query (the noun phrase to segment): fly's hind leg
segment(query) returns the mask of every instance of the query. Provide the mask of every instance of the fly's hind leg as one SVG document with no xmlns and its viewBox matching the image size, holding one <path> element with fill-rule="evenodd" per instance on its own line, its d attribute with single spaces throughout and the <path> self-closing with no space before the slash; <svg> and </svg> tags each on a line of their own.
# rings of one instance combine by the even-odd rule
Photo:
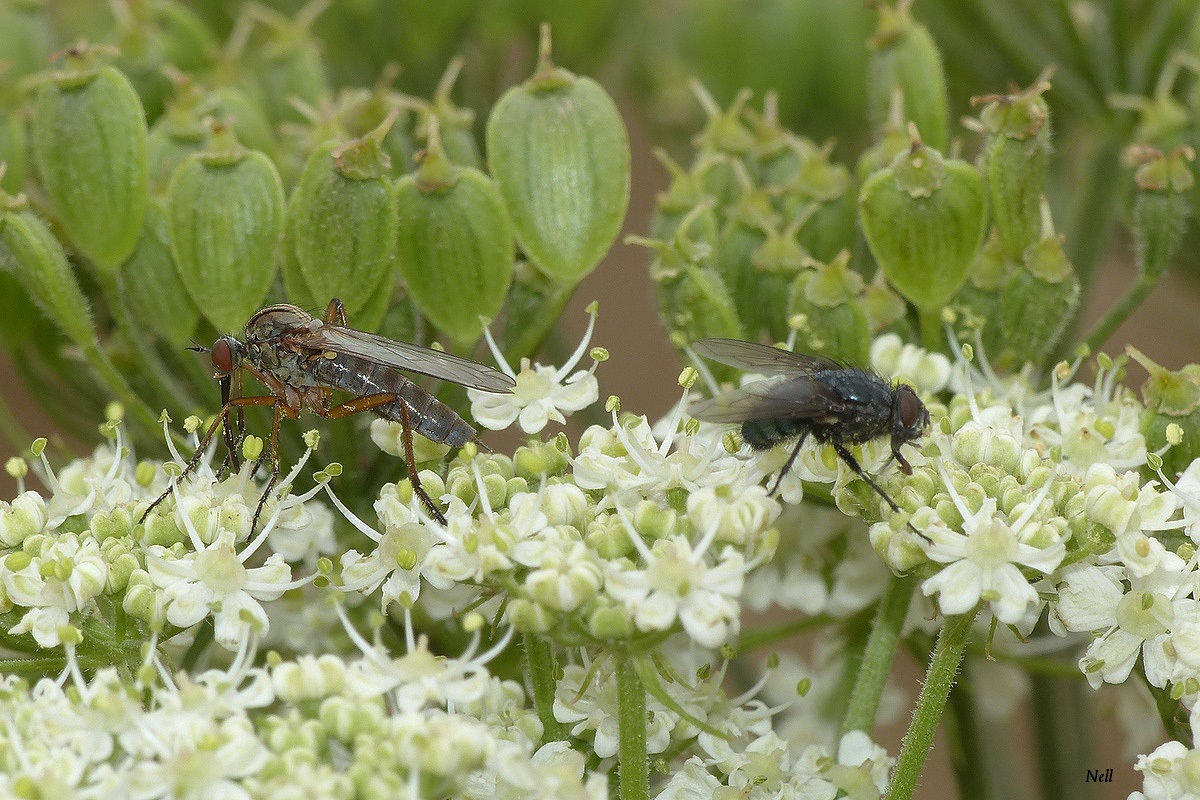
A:
<svg viewBox="0 0 1200 800">
<path fill-rule="evenodd" d="M 271 476 L 256 506 L 249 535 L 253 536 L 266 502 L 278 481 L 280 470 L 278 451 L 278 442 L 281 420 L 285 407 L 282 403 L 277 402 L 274 407 L 271 435 L 267 455 L 271 462 Z M 257 464 L 251 474 L 257 469 Z"/>
<path fill-rule="evenodd" d="M 323 415 L 329 419 L 337 419 L 394 402 L 399 406 L 402 426 L 402 436 L 408 474 L 414 493 L 435 519 L 443 526 L 447 524 L 446 518 L 436 506 L 420 482 L 415 463 L 412 440 L 412 426 L 408 407 L 402 398 L 392 393 L 380 393 L 353 399 L 330 409 Z M 336 300 L 330 303 L 331 308 Z"/>
<path fill-rule="evenodd" d="M 801 434 L 799 439 L 784 466 L 778 474 L 774 483 L 767 495 L 774 496 L 778 490 L 783 478 L 792 467 L 808 435 L 807 429 Z"/>
</svg>

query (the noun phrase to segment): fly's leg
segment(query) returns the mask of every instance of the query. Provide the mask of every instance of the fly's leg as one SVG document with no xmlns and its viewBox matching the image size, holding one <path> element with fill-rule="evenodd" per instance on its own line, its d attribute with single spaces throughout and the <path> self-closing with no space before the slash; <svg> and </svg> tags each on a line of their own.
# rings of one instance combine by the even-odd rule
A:
<svg viewBox="0 0 1200 800">
<path fill-rule="evenodd" d="M 809 432 L 806 430 L 800 436 L 799 440 L 785 464 L 777 476 L 773 486 L 769 491 L 769 496 L 774 496 L 778 490 L 783 478 L 792 467 L 802 447 L 805 442 Z"/>
<path fill-rule="evenodd" d="M 278 442 L 281 418 L 283 414 L 284 407 L 282 403 L 276 403 L 274 408 L 272 428 L 268 451 L 268 457 L 271 462 L 271 476 L 262 494 L 254 512 L 250 534 L 252 537 L 257 526 L 262 512 L 266 502 L 278 481 L 280 470 L 278 452 Z"/>
<path fill-rule="evenodd" d="M 329 410 L 324 416 L 329 419 L 335 419 L 351 415 L 399 400 L 403 440 L 408 474 L 414 493 L 435 519 L 443 526 L 447 524 L 447 520 L 434 503 L 421 484 L 416 468 L 412 442 L 412 427 L 408 408 L 403 399 L 392 393 L 379 393 L 354 399 L 341 404 Z M 340 302 L 335 300 L 330 303 L 332 309 L 334 302 Z"/>
<path fill-rule="evenodd" d="M 347 327 L 347 318 L 343 303 L 337 298 L 332 298 L 327 307 L 323 322 L 327 324 L 337 325 L 343 327 Z"/>
<path fill-rule="evenodd" d="M 850 452 L 842 444 L 831 443 L 836 453 L 851 469 L 855 474 L 866 482 L 875 492 L 881 496 L 893 511 L 899 513 L 901 510 L 892 498 L 864 471 Z M 927 542 L 933 543 L 930 538 L 916 529 L 909 521 L 907 527 Z"/>
<path fill-rule="evenodd" d="M 152 510 L 170 495 L 175 486 L 195 469 L 216 432 L 218 425 L 224 424 L 228 425 L 230 412 L 234 409 L 241 409 L 247 406 L 278 405 L 279 400 L 273 396 L 253 396 L 233 398 L 224 403 L 217 417 L 209 428 L 193 455 L 181 473 L 170 482 L 166 490 L 155 499 L 143 513 L 138 522 L 143 522 Z"/>
<path fill-rule="evenodd" d="M 222 434 L 226 449 L 225 457 L 217 475 L 224 475 L 230 472 L 236 473 L 240 469 L 240 465 L 236 446 L 241 440 L 242 423 L 244 416 L 244 410 L 238 407 L 237 414 L 237 420 L 235 424 L 230 416 L 226 414 L 225 423 L 222 427 Z M 224 409 L 231 401 L 231 376 L 226 376 L 220 379 L 220 386 L 222 405 Z M 240 371 L 238 377 L 238 397 L 241 393 Z"/>
</svg>

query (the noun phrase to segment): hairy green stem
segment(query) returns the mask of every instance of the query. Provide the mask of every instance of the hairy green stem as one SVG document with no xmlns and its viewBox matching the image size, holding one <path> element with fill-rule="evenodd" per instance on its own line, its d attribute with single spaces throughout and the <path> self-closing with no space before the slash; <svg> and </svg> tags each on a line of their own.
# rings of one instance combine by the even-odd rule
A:
<svg viewBox="0 0 1200 800">
<path fill-rule="evenodd" d="M 649 764 L 647 749 L 647 715 L 646 694 L 634 662 L 636 656 L 626 652 L 615 653 L 618 697 L 618 761 L 619 765 L 618 794 L 620 800 L 648 800 Z"/>
<path fill-rule="evenodd" d="M 884 800 L 910 800 L 931 746 L 932 741 L 964 654 L 976 611 L 947 619 L 937 641 L 908 731 L 905 735 L 886 795 Z"/>
<path fill-rule="evenodd" d="M 524 645 L 529 677 L 533 692 L 534 707 L 543 726 L 542 742 L 563 741 L 567 740 L 567 730 L 554 716 L 553 711 L 556 683 L 555 677 L 556 665 L 552 648 L 548 640 L 529 634 L 524 634 Z"/>
<path fill-rule="evenodd" d="M 842 734 L 855 730 L 871 732 L 879 702 L 894 660 L 903 624 L 912 598 L 915 581 L 910 577 L 892 576 L 880 602 L 851 694 L 841 728 Z"/>
<path fill-rule="evenodd" d="M 950 741 L 950 761 L 958 784 L 959 796 L 980 799 L 990 797 L 987 790 L 986 771 L 987 753 L 979 734 L 977 714 L 974 707 L 972 694 L 967 688 L 968 677 L 964 668 L 962 682 L 951 688 L 946 717 L 949 733 L 947 737 Z"/>
</svg>

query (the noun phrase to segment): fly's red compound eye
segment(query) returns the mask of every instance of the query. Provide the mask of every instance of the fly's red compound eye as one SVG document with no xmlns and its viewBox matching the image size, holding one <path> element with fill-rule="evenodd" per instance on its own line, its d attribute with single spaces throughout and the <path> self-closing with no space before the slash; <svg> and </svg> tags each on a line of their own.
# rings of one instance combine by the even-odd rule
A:
<svg viewBox="0 0 1200 800">
<path fill-rule="evenodd" d="M 905 429 L 916 429 L 923 424 L 925 413 L 924 405 L 910 387 L 903 384 L 897 387 L 896 398 L 899 421 Z"/>
<path fill-rule="evenodd" d="M 226 338 L 221 338 L 216 341 L 213 346 L 211 352 L 211 359 L 213 367 L 219 377 L 230 374 L 234 368 L 234 358 L 232 348 Z"/>
</svg>

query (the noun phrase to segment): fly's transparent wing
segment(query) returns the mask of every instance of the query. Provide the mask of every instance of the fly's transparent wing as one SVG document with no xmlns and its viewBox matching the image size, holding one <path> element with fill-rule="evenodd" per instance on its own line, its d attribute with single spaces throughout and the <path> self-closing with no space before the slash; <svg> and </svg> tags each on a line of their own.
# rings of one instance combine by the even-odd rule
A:
<svg viewBox="0 0 1200 800">
<path fill-rule="evenodd" d="M 294 336 L 298 344 L 318 350 L 329 350 L 356 356 L 375 363 L 452 382 L 463 386 L 496 393 L 511 393 L 516 381 L 500 371 L 482 364 L 428 348 L 340 326 L 325 324 Z"/>
<path fill-rule="evenodd" d="M 756 381 L 741 388 L 724 393 L 714 398 L 692 403 L 687 412 L 697 420 L 719 423 L 736 423 L 780 419 L 802 419 L 836 414 L 844 408 L 836 392 L 826 385 L 805 376 L 783 381 Z"/>
<path fill-rule="evenodd" d="M 841 365 L 825 357 L 801 354 L 757 343 L 725 338 L 706 338 L 695 342 L 692 346 L 696 353 L 718 362 L 741 369 L 768 375 L 785 375 L 808 374 L 819 371 L 840 369 Z"/>
</svg>

